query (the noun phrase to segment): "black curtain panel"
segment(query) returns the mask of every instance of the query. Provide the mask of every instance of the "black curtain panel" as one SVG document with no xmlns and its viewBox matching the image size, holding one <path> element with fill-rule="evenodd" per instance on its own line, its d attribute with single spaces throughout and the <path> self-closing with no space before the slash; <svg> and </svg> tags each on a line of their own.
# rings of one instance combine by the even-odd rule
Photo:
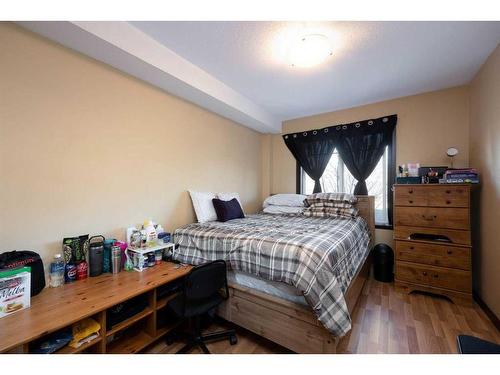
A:
<svg viewBox="0 0 500 375">
<path fill-rule="evenodd" d="M 386 147 L 392 140 L 394 130 L 397 120 L 397 115 L 392 115 L 375 119 L 363 121 L 351 124 L 341 125 L 335 127 L 336 139 L 336 147 L 345 165 L 357 181 L 353 194 L 357 195 L 368 195 L 368 190 L 366 184 L 366 180 L 371 174 L 384 153 Z"/>
<path fill-rule="evenodd" d="M 313 193 L 321 192 L 321 187 L 320 180 L 329 161 L 335 149 L 335 142 L 334 137 L 329 133 L 333 132 L 328 128 L 323 129 L 307 131 L 300 133 L 287 134 L 283 136 L 284 141 L 287 146 L 299 164 L 308 175 L 313 179 L 315 183 Z"/>
</svg>

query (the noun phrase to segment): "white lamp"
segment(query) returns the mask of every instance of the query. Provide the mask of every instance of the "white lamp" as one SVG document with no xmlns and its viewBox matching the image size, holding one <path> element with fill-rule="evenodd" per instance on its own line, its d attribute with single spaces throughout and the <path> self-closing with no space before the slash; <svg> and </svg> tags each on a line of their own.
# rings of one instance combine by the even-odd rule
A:
<svg viewBox="0 0 500 375">
<path fill-rule="evenodd" d="M 459 153 L 457 148 L 453 147 L 449 147 L 451 148 L 448 148 L 446 153 L 449 158 L 450 156 L 451 169 L 453 169 L 453 157 L 457 155 Z"/>
<path fill-rule="evenodd" d="M 293 44 L 290 49 L 288 55 L 289 60 L 292 66 L 307 68 L 317 65 L 321 63 L 333 54 L 331 45 L 329 40 L 325 35 L 317 34 L 310 34 L 302 37 Z"/>
</svg>

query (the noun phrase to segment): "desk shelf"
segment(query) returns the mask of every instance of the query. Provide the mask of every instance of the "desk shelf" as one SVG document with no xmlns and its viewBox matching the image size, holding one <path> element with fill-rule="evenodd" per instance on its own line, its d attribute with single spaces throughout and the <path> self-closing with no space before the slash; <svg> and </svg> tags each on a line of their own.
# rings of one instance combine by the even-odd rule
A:
<svg viewBox="0 0 500 375">
<path fill-rule="evenodd" d="M 53 354 L 75 354 L 80 353 L 89 348 L 102 341 L 102 337 L 100 336 L 93 339 L 93 340 L 89 342 L 84 344 L 77 348 L 73 348 L 68 345 L 60 349 Z"/>
<path fill-rule="evenodd" d="M 149 316 L 153 313 L 153 309 L 150 307 L 146 307 L 144 310 L 121 322 L 117 324 L 111 329 L 108 331 L 106 331 L 106 337 L 107 337 L 127 328 L 140 320 Z"/>
<path fill-rule="evenodd" d="M 156 310 L 159 310 L 165 307 L 168 303 L 170 301 L 179 295 L 179 293 L 175 293 L 159 299 L 158 300 L 156 306 Z"/>
</svg>

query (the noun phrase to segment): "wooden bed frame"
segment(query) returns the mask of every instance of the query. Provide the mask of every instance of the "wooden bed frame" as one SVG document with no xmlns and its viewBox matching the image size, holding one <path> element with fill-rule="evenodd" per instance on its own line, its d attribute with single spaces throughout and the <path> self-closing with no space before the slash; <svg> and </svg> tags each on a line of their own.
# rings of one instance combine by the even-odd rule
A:
<svg viewBox="0 0 500 375">
<path fill-rule="evenodd" d="M 229 283 L 229 299 L 218 308 L 218 315 L 226 320 L 234 323 L 283 346 L 297 353 L 335 353 L 339 338 L 333 336 L 323 327 L 309 307 L 282 299 L 238 284 Z M 359 270 L 348 289 L 345 296 L 349 312 L 352 313 L 365 282 L 369 276 L 371 264 L 371 256 L 368 256 L 366 261 Z M 374 208 L 374 196 L 358 196 L 358 201 L 356 205 L 359 211 L 359 215 L 365 218 L 368 223 L 371 235 L 370 250 L 373 244 L 375 227 Z"/>
</svg>

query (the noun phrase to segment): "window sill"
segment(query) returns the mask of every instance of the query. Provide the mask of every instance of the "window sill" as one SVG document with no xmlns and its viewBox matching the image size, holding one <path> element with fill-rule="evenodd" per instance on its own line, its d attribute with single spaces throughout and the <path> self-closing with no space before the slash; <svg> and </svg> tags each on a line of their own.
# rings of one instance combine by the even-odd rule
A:
<svg viewBox="0 0 500 375">
<path fill-rule="evenodd" d="M 377 229 L 389 230 L 393 230 L 393 225 L 385 224 L 376 224 L 375 227 Z"/>
</svg>

